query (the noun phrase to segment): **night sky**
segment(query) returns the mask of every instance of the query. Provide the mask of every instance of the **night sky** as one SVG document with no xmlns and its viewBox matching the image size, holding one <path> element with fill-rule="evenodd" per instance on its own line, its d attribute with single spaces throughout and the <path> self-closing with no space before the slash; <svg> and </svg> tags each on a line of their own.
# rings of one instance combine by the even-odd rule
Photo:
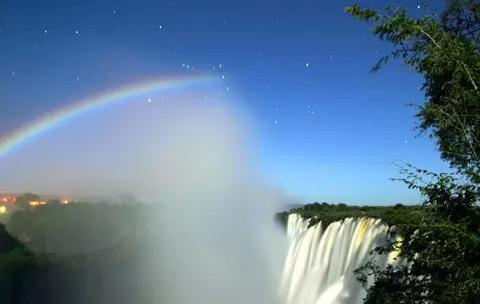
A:
<svg viewBox="0 0 480 304">
<path fill-rule="evenodd" d="M 371 36 L 367 24 L 355 20 L 343 10 L 351 1 L 275 0 L 220 1 L 216 0 L 114 0 L 93 1 L 18 0 L 0 2 L 0 138 L 29 122 L 45 115 L 63 105 L 106 89 L 149 78 L 194 73 L 212 73 L 218 77 L 225 94 L 248 111 L 258 138 L 257 166 L 274 182 L 294 196 L 306 201 L 314 200 L 355 204 L 413 203 L 419 201 L 418 194 L 388 179 L 398 175 L 390 161 L 401 159 L 432 170 L 444 170 L 448 167 L 441 162 L 432 142 L 427 137 L 415 138 L 413 110 L 404 106 L 408 102 L 422 102 L 424 95 L 419 89 L 422 79 L 399 62 L 393 62 L 377 74 L 368 73 L 370 68 L 380 56 L 389 52 L 390 46 Z M 10 191 L 12 178 L 20 183 L 25 172 L 8 163 L 21 162 L 12 155 L 8 155 L 0 159 L 0 190 Z M 9 153 L 22 155 L 22 163 L 26 163 L 36 147 L 53 135 L 48 131 Z M 391 0 L 392 5 L 407 5 L 414 15 L 426 13 L 416 0 Z M 380 8 L 388 3 L 383 1 L 358 1 L 360 5 Z M 70 131 L 83 125 L 68 122 L 60 127 Z M 69 140 L 76 141 L 73 130 Z"/>
</svg>

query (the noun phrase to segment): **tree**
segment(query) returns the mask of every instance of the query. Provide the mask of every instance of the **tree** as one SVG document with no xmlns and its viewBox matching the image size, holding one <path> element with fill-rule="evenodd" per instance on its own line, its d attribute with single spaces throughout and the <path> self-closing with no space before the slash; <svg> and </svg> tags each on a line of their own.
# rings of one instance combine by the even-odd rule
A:
<svg viewBox="0 0 480 304">
<path fill-rule="evenodd" d="M 373 24 L 372 34 L 395 46 L 391 54 L 381 58 L 371 71 L 376 72 L 385 65 L 390 58 L 402 58 L 406 65 L 424 76 L 423 89 L 427 101 L 417 106 L 418 129 L 422 133 L 427 133 L 434 140 L 442 158 L 456 170 L 456 174 L 435 173 L 407 164 L 401 165 L 401 172 L 406 177 L 398 179 L 423 195 L 427 211 L 419 223 L 398 225 L 393 234 L 403 234 L 404 241 L 391 241 L 385 246 L 374 249 L 380 254 L 401 248 L 399 257 L 414 262 L 409 266 L 392 266 L 382 269 L 372 261 L 356 271 L 359 280 L 366 285 L 367 279 L 370 275 L 374 277 L 374 284 L 368 288 L 365 303 L 480 303 L 480 215 L 478 203 L 480 199 L 480 66 L 480 5 L 471 0 L 449 0 L 446 9 L 441 15 L 431 14 L 421 18 L 409 17 L 406 9 L 387 6 L 384 13 L 355 5 L 347 7 L 346 11 L 356 18 Z"/>
<path fill-rule="evenodd" d="M 61 201 L 58 199 L 50 199 L 47 201 L 47 205 L 50 206 L 57 206 L 61 205 Z"/>
<path fill-rule="evenodd" d="M 22 209 L 27 209 L 29 206 L 29 202 L 32 201 L 38 201 L 40 200 L 40 196 L 39 195 L 28 192 L 27 192 L 17 197 L 16 196 L 16 201 L 15 201 L 17 206 Z"/>
</svg>

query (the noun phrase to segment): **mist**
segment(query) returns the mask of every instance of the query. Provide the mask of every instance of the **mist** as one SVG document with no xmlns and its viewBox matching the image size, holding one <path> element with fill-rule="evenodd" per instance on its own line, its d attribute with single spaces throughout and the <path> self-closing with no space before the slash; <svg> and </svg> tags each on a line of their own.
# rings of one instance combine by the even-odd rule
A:
<svg viewBox="0 0 480 304">
<path fill-rule="evenodd" d="M 260 173 L 252 166 L 249 133 L 244 120 L 225 104 L 212 103 L 206 106 L 189 107 L 187 111 L 176 112 L 174 123 L 178 128 L 172 129 L 169 135 L 172 140 L 166 149 L 161 154 L 169 173 L 163 181 L 166 187 L 157 200 L 162 201 L 148 217 L 148 247 L 149 257 L 145 265 L 149 267 L 148 277 L 161 286 L 155 295 L 156 303 L 209 304 L 242 304 L 246 303 L 259 304 L 278 303 L 276 278 L 282 267 L 281 258 L 285 250 L 282 246 L 283 237 L 273 222 L 272 215 L 281 208 L 281 193 L 261 177 Z"/>
<path fill-rule="evenodd" d="M 287 195 L 264 178 L 254 165 L 256 140 L 252 121 L 239 105 L 228 101 L 219 93 L 209 92 L 207 99 L 204 92 L 183 92 L 164 101 L 148 103 L 139 100 L 86 115 L 70 122 L 8 156 L 9 162 L 0 165 L 13 174 L 0 183 L 10 189 L 52 194 L 63 193 L 84 195 L 113 196 L 126 192 L 131 193 L 142 202 L 148 205 L 141 231 L 137 236 L 143 252 L 137 279 L 150 287 L 155 303 L 188 304 L 279 304 L 277 289 L 287 244 L 284 235 L 273 219 L 274 213 L 282 209 L 287 201 Z M 160 101 L 160 94 L 147 97 Z"/>
</svg>

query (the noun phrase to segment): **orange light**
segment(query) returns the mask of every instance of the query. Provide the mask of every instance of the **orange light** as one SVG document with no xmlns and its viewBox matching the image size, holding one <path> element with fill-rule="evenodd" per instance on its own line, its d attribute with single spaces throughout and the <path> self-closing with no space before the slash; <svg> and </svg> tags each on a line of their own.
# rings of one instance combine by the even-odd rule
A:
<svg viewBox="0 0 480 304">
<path fill-rule="evenodd" d="M 3 199 L 4 202 L 7 202 L 7 198 L 5 196 Z"/>
<path fill-rule="evenodd" d="M 68 200 L 65 200 L 61 203 L 66 204 L 70 203 L 69 202 Z"/>
<path fill-rule="evenodd" d="M 30 200 L 29 205 L 34 206 L 38 206 L 40 203 L 37 201 L 31 201 Z"/>
</svg>

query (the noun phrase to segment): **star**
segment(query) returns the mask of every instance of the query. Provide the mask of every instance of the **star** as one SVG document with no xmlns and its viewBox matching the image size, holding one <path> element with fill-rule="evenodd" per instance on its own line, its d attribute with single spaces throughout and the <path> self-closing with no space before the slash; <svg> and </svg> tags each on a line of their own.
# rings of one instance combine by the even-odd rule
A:
<svg viewBox="0 0 480 304">
<path fill-rule="evenodd" d="M 77 75 L 76 80 L 79 81 L 80 79 L 79 75 L 78 77 Z"/>
<path fill-rule="evenodd" d="M 161 25 L 160 24 L 159 29 L 162 29 L 163 26 Z"/>
<path fill-rule="evenodd" d="M 75 34 L 79 34 L 79 31 L 77 30 L 76 29 Z"/>
<path fill-rule="evenodd" d="M 49 32 L 45 29 L 44 32 L 45 34 Z"/>
<path fill-rule="evenodd" d="M 223 79 L 225 79 L 225 76 L 223 75 L 220 77 Z"/>
<path fill-rule="evenodd" d="M 422 7 L 419 5 L 418 4 L 417 9 L 420 9 Z"/>
<path fill-rule="evenodd" d="M 14 71 L 13 70 L 12 75 L 15 76 L 16 72 Z"/>
<path fill-rule="evenodd" d="M 309 63 L 308 62 L 304 65 L 307 67 L 309 67 Z"/>
<path fill-rule="evenodd" d="M 113 14 L 116 14 L 116 10 L 113 10 Z"/>
<path fill-rule="evenodd" d="M 277 124 L 278 122 L 278 120 L 275 120 L 274 123 Z"/>
<path fill-rule="evenodd" d="M 226 87 L 227 92 L 229 90 L 231 89 L 228 87 Z"/>
<path fill-rule="evenodd" d="M 149 98 L 147 101 L 149 103 L 153 100 Z"/>
<path fill-rule="evenodd" d="M 218 64 L 218 67 L 221 68 L 222 68 L 222 64 Z"/>
</svg>

